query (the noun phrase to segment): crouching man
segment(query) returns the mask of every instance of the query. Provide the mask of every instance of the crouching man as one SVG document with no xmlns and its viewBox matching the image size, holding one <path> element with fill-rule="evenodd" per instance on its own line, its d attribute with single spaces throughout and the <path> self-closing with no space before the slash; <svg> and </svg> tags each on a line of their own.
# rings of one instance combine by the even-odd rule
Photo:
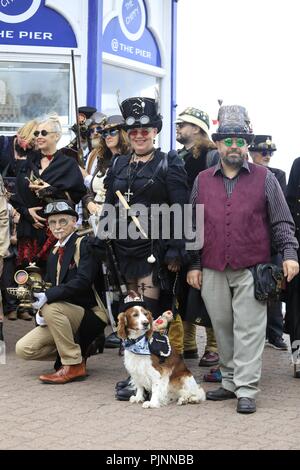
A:
<svg viewBox="0 0 300 470">
<path fill-rule="evenodd" d="M 78 215 L 68 201 L 56 201 L 46 206 L 45 212 L 50 230 L 58 240 L 48 259 L 46 280 L 50 282 L 53 286 L 44 293 L 35 294 L 38 300 L 32 305 L 38 310 L 36 318 L 38 326 L 18 341 L 16 345 L 16 355 L 27 360 L 52 360 L 60 356 L 56 363 L 57 372 L 47 375 L 43 375 L 39 377 L 42 382 L 52 384 L 62 384 L 86 377 L 86 361 L 91 347 L 99 337 L 104 339 L 104 330 L 107 320 L 106 313 L 98 292 L 102 291 L 102 279 L 99 274 L 101 270 L 98 258 L 89 237 L 79 237 L 75 232 Z"/>
</svg>

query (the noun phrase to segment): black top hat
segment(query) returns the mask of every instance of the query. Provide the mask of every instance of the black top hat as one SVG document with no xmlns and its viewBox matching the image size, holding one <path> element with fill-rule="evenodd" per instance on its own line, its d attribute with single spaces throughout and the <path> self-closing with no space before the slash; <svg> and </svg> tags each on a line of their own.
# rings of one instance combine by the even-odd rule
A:
<svg viewBox="0 0 300 470">
<path fill-rule="evenodd" d="M 162 117 L 158 111 L 158 104 L 156 100 L 151 98 L 139 97 L 133 97 L 125 100 L 120 104 L 120 109 L 122 114 L 125 121 L 125 127 L 127 130 L 131 128 L 144 127 L 150 127 L 157 128 L 159 134 L 162 128 Z"/>
<path fill-rule="evenodd" d="M 67 214 L 76 217 L 78 221 L 79 216 L 77 212 L 76 212 L 72 203 L 66 200 L 56 200 L 58 201 L 54 201 L 47 204 L 44 210 L 44 214 L 47 218 L 52 215 L 63 214 Z"/>
<path fill-rule="evenodd" d="M 88 106 L 83 106 L 78 108 L 78 113 L 83 115 L 87 118 L 85 119 L 89 119 L 97 110 L 96 108 Z"/>
<path fill-rule="evenodd" d="M 250 147 L 249 148 L 250 151 L 257 151 L 259 152 L 265 150 L 273 152 L 277 150 L 275 143 L 272 142 L 272 136 L 268 135 L 256 135 Z"/>
<path fill-rule="evenodd" d="M 235 105 L 230 106 L 220 106 L 218 117 L 219 125 L 218 129 L 216 133 L 212 134 L 212 138 L 213 142 L 222 140 L 227 137 L 239 137 L 244 138 L 249 145 L 251 143 L 254 137 L 253 132 L 248 114 L 246 110 L 243 106 Z"/>
</svg>

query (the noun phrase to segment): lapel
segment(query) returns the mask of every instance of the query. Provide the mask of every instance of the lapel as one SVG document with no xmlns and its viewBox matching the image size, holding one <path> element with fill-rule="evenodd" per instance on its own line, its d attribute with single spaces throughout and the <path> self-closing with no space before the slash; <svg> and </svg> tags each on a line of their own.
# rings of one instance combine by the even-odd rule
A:
<svg viewBox="0 0 300 470">
<path fill-rule="evenodd" d="M 51 252 L 49 256 L 48 261 L 47 273 L 49 278 L 52 285 L 52 286 L 56 286 L 56 276 L 57 270 L 58 254 L 54 248 Z"/>
<path fill-rule="evenodd" d="M 76 233 L 74 233 L 66 244 L 62 262 L 62 264 L 59 277 L 59 285 L 63 280 L 68 272 L 68 269 L 75 252 L 75 244 L 78 237 Z"/>
</svg>

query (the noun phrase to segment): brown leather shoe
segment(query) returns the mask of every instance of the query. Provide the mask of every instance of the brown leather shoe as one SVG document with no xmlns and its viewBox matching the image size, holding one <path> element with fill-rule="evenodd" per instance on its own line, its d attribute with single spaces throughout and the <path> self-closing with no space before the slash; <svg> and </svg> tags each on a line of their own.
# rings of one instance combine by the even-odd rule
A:
<svg viewBox="0 0 300 470">
<path fill-rule="evenodd" d="M 63 384 L 74 381 L 79 380 L 84 380 L 87 374 L 86 373 L 85 361 L 83 360 L 80 364 L 72 365 L 64 365 L 56 372 L 52 374 L 45 375 L 41 375 L 39 378 L 42 382 L 50 384 Z"/>
<path fill-rule="evenodd" d="M 17 318 L 17 313 L 15 310 L 10 312 L 7 315 L 7 319 L 13 321 L 17 320 L 18 316 Z"/>
<path fill-rule="evenodd" d="M 33 318 L 28 312 L 29 311 L 23 310 L 25 311 L 18 312 L 18 318 L 26 321 L 32 321 L 32 317 Z"/>
</svg>

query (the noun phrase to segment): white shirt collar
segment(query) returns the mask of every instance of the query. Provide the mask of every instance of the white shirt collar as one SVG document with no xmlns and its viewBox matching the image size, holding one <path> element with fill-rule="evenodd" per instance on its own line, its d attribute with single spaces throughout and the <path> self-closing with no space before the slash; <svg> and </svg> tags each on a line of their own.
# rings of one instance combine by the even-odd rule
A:
<svg viewBox="0 0 300 470">
<path fill-rule="evenodd" d="M 55 245 L 55 247 L 64 247 L 75 232 L 76 231 L 72 232 L 63 242 L 60 242 L 59 239 Z"/>
</svg>

